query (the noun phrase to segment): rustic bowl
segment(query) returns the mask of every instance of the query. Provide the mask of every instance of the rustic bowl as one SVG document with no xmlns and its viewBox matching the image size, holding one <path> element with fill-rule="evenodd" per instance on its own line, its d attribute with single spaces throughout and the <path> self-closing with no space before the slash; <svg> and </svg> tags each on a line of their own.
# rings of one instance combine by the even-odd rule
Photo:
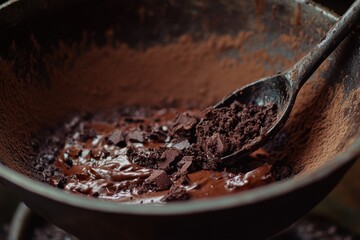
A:
<svg viewBox="0 0 360 240">
<path fill-rule="evenodd" d="M 109 81 L 105 87 L 89 91 L 89 87 L 100 86 L 103 82 L 88 82 L 80 77 L 79 84 L 59 84 L 54 79 L 54 72 L 49 66 L 61 68 L 66 63 L 76 63 L 77 55 L 86 54 L 95 44 L 100 50 L 106 45 L 124 42 L 134 49 L 146 49 L 160 44 L 164 45 L 185 34 L 192 36 L 195 41 L 201 41 L 212 34 L 223 35 L 235 35 L 240 31 L 254 31 L 250 41 L 244 43 L 243 48 L 250 52 L 264 49 L 270 54 L 280 54 L 292 61 L 312 46 L 337 19 L 336 15 L 309 1 L 302 2 L 279 0 L 257 1 L 239 1 L 225 0 L 213 2 L 193 1 L 110 1 L 50 1 L 46 0 L 28 1 L 7 1 L 0 6 L 0 181 L 10 190 L 16 193 L 26 205 L 49 221 L 69 232 L 85 239 L 161 239 L 165 238 L 180 239 L 188 238 L 221 239 L 263 239 L 289 226 L 315 206 L 329 193 L 360 154 L 360 106 L 359 101 L 360 69 L 360 50 L 359 31 L 350 35 L 323 66 L 313 81 L 319 91 L 308 99 L 307 105 L 298 106 L 297 114 L 303 116 L 303 121 L 290 121 L 285 129 L 295 129 L 301 133 L 297 143 L 287 144 L 281 140 L 282 134 L 277 137 L 279 146 L 287 149 L 292 146 L 295 176 L 289 179 L 242 193 L 216 198 L 175 203 L 160 206 L 146 205 L 131 205 L 88 198 L 62 191 L 41 182 L 41 177 L 35 169 L 31 138 L 46 128 L 55 126 L 79 110 L 95 111 L 99 109 L 131 104 L 160 105 L 164 99 L 170 97 L 180 104 L 192 102 L 204 106 L 209 105 L 239 86 L 237 82 L 227 83 L 220 79 L 211 81 L 216 88 L 209 90 L 205 98 L 193 86 L 190 79 L 184 79 L 180 88 L 174 90 L 175 83 L 170 79 L 168 85 L 154 82 L 145 86 L 141 82 L 136 86 L 119 89 L 115 97 L 111 93 L 114 81 Z M 66 54 L 54 57 L 54 52 L 65 45 L 74 47 L 71 60 Z M 285 36 L 293 36 L 297 43 L 287 47 L 279 40 Z M 317 153 L 320 160 L 300 161 L 303 156 Z M 274 72 L 284 70 L 286 63 L 267 66 Z M 128 102 L 122 97 L 136 92 L 140 96 Z M 328 108 L 337 110 L 335 115 L 328 114 Z M 301 98 L 310 94 L 306 86 Z M 318 78 L 322 79 L 324 84 L 316 84 Z M 316 125 L 318 130 L 305 126 Z M 161 85 L 161 92 L 156 91 Z M 316 116 L 310 120 L 309 115 Z"/>
</svg>

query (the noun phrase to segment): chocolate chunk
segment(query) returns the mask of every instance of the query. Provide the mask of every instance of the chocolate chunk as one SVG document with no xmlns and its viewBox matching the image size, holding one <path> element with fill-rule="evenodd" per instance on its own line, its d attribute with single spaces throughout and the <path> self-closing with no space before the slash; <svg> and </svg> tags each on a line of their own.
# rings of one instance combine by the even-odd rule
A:
<svg viewBox="0 0 360 240">
<path fill-rule="evenodd" d="M 186 161 L 182 167 L 181 167 L 180 171 L 183 172 L 187 172 L 191 165 L 192 165 L 192 161 L 187 161 L 187 163 Z"/>
<path fill-rule="evenodd" d="M 130 141 L 134 142 L 143 143 L 145 141 L 144 134 L 143 132 L 137 129 L 135 130 L 134 130 L 128 133 L 127 138 Z"/>
<path fill-rule="evenodd" d="M 177 159 L 180 154 L 180 152 L 176 149 L 168 149 L 163 152 L 160 158 L 162 161 L 163 162 L 158 162 L 158 165 L 159 169 L 163 169 L 164 170 L 168 169 L 173 162 Z"/>
<path fill-rule="evenodd" d="M 190 162 L 194 161 L 194 156 L 185 156 L 180 160 L 183 162 Z"/>
<path fill-rule="evenodd" d="M 124 147 L 126 146 L 125 139 L 125 135 L 123 131 L 117 130 L 113 132 L 108 138 L 108 142 L 112 143 L 112 144 L 120 147 Z"/>
<path fill-rule="evenodd" d="M 66 160 L 64 161 L 67 166 L 71 168 L 73 166 L 73 162 L 70 158 L 66 158 L 68 159 L 64 159 Z"/>
<path fill-rule="evenodd" d="M 180 165 L 181 166 L 180 171 L 181 173 L 185 173 L 192 172 L 195 170 L 194 164 L 193 160 L 194 162 L 194 157 L 192 156 L 186 156 L 184 157 L 179 161 L 178 165 Z"/>
<path fill-rule="evenodd" d="M 189 185 L 190 180 L 188 176 L 187 172 L 184 172 L 178 171 L 174 173 L 173 172 L 172 177 L 173 181 L 176 181 L 176 184 L 180 184 L 184 186 L 187 185 Z"/>
<path fill-rule="evenodd" d="M 183 112 L 185 113 L 180 114 L 175 121 L 175 122 L 171 129 L 171 135 L 175 135 L 183 137 L 189 137 L 197 124 L 199 120 L 197 117 L 188 112 Z"/>
<path fill-rule="evenodd" d="M 165 190 L 171 187 L 172 182 L 170 178 L 164 170 L 156 170 L 145 180 L 146 184 L 154 184 L 152 185 L 156 186 L 156 190 Z"/>
<path fill-rule="evenodd" d="M 224 137 L 218 133 L 216 133 L 206 140 L 206 146 L 207 150 L 211 152 L 215 156 L 219 157 L 223 155 L 227 152 L 228 148 L 228 145 Z"/>
<path fill-rule="evenodd" d="M 185 200 L 188 200 L 190 197 L 185 188 L 183 187 L 181 187 L 175 186 L 171 188 L 169 193 L 164 196 L 161 200 L 164 201 L 169 202 Z"/>
<path fill-rule="evenodd" d="M 180 114 L 174 123 L 180 126 L 186 130 L 190 130 L 192 128 L 197 124 L 198 120 L 195 116 L 192 115 L 188 112 L 183 112 L 185 113 Z"/>
<path fill-rule="evenodd" d="M 173 145 L 172 147 L 178 149 L 178 150 L 182 150 L 189 147 L 190 145 L 189 141 L 188 140 L 184 140 L 179 142 L 178 142 Z"/>
<path fill-rule="evenodd" d="M 58 188 L 63 189 L 66 187 L 68 180 L 66 178 L 62 178 L 58 183 L 57 186 Z"/>
<path fill-rule="evenodd" d="M 155 141 L 164 142 L 167 138 L 167 131 L 163 130 L 163 128 L 161 127 L 154 127 L 156 128 L 152 129 L 150 135 L 149 133 L 149 138 Z"/>
</svg>

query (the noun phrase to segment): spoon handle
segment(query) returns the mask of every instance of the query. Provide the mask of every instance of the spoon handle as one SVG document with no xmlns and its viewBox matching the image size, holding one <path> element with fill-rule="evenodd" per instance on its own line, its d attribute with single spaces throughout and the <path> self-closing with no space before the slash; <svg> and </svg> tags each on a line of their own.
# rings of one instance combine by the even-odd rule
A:
<svg viewBox="0 0 360 240">
<path fill-rule="evenodd" d="M 301 59 L 291 68 L 285 73 L 286 78 L 289 79 L 292 84 L 295 93 L 297 93 L 303 85 L 320 65 L 335 49 L 343 40 L 349 33 L 357 24 L 360 20 L 360 0 L 356 0 L 343 16 L 339 19 L 337 23 L 329 30 L 324 38 L 306 55 Z"/>
</svg>

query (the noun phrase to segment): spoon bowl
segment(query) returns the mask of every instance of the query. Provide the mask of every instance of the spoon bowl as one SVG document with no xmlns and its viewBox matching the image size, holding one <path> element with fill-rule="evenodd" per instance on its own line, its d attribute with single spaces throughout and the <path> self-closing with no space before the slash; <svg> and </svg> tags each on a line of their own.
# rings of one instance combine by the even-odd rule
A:
<svg viewBox="0 0 360 240">
<path fill-rule="evenodd" d="M 282 128 L 285 123 L 282 119 L 287 119 L 291 111 L 295 96 L 293 94 L 291 82 L 280 73 L 267 78 L 261 79 L 236 90 L 214 106 L 216 108 L 226 107 L 236 100 L 243 104 L 263 106 L 272 103 L 276 105 L 277 109 L 277 119 L 271 128 L 267 130 L 267 133 L 254 141 L 251 141 L 241 148 L 242 149 L 229 155 L 222 157 L 222 160 L 243 156 L 251 152 L 260 147 L 276 135 L 277 132 Z"/>
</svg>

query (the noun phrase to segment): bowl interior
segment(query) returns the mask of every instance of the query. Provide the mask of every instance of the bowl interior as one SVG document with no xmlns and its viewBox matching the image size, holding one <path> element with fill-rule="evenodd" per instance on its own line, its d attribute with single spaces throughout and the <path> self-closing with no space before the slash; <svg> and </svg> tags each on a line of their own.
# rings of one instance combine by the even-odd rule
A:
<svg viewBox="0 0 360 240">
<path fill-rule="evenodd" d="M 42 176 L 34 169 L 34 152 L 31 139 L 48 128 L 55 127 L 70 119 L 73 114 L 80 111 L 92 112 L 109 110 L 123 106 L 138 106 L 161 107 L 172 106 L 205 108 L 218 101 L 230 92 L 257 79 L 287 69 L 323 36 L 335 20 L 318 12 L 310 5 L 284 1 L 218 1 L 214 2 L 192 1 L 134 1 L 128 2 L 107 0 L 103 1 L 74 1 L 65 4 L 58 2 L 46 6 L 47 12 L 35 12 L 25 17 L 21 15 L 21 5 L 17 17 L 13 13 L 14 23 L 10 27 L 5 20 L 0 19 L 2 25 L 0 61 L 0 162 L 9 167 L 34 179 L 42 180 Z M 359 79 L 359 36 L 351 36 L 321 67 L 301 91 L 289 120 L 284 129 L 265 147 L 276 154 L 279 161 L 288 161 L 296 174 L 304 174 L 316 170 L 351 145 L 360 134 L 359 122 L 360 116 Z M 30 10 L 38 7 L 30 4 Z"/>
</svg>

